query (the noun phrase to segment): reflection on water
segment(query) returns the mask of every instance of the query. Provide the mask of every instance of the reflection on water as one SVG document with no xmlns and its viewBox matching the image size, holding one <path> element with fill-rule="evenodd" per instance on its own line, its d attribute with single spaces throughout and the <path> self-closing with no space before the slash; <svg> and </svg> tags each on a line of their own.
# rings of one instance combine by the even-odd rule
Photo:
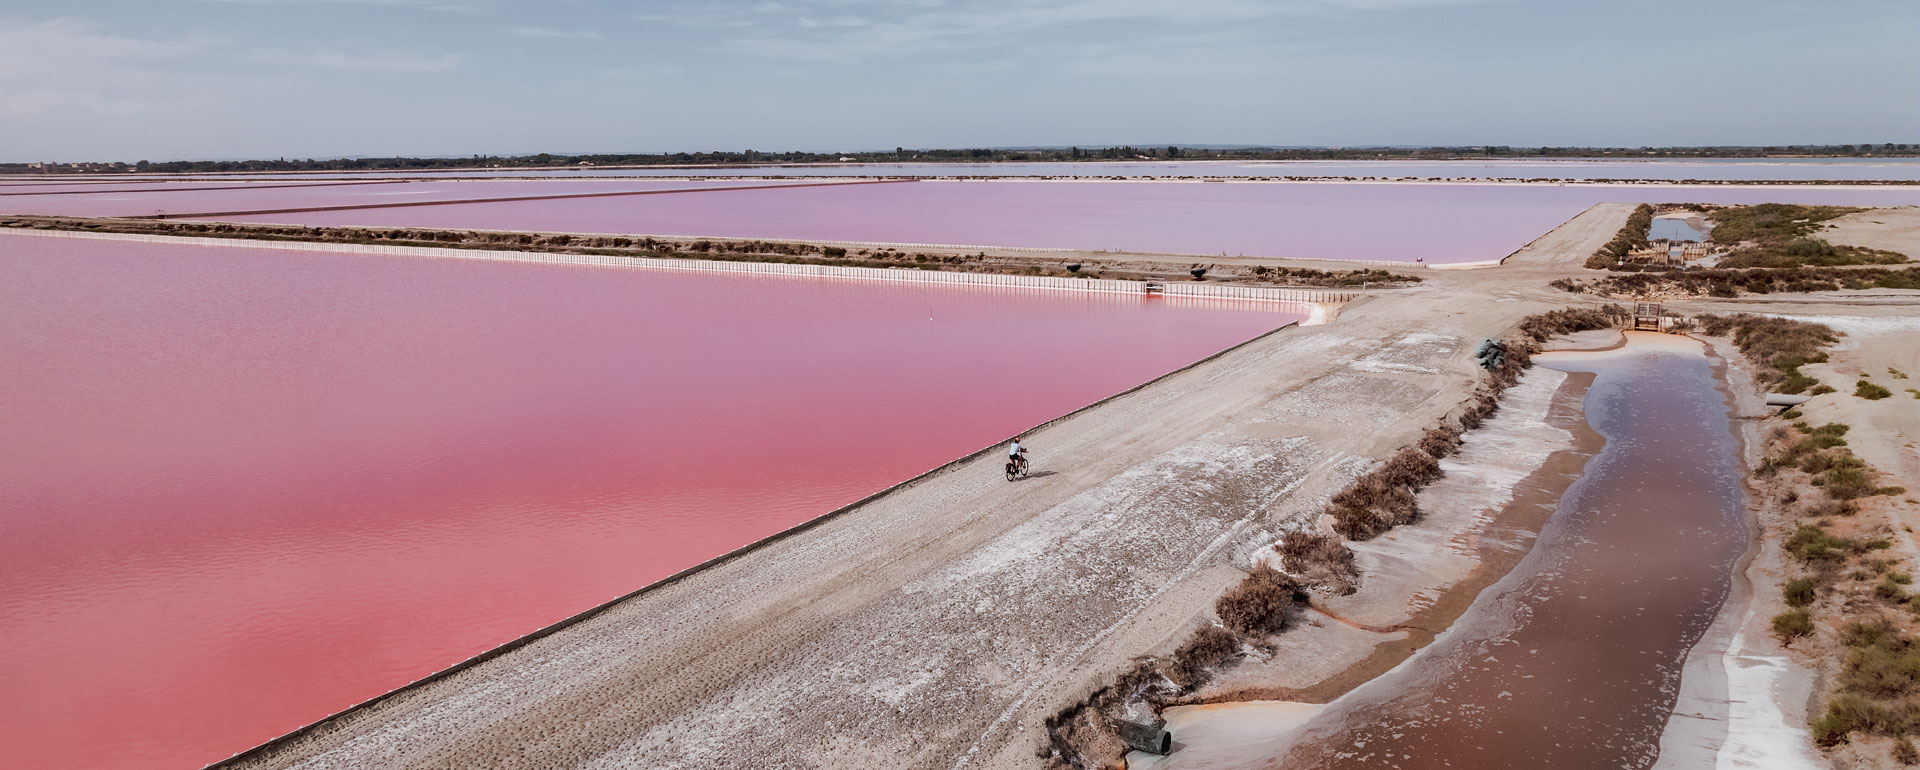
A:
<svg viewBox="0 0 1920 770">
<path fill-rule="evenodd" d="M 1489 589 L 1452 630 L 1394 672 L 1355 691 L 1309 725 L 1280 767 L 1395 768 L 1613 768 L 1649 766 L 1677 692 L 1684 657 L 1708 626 L 1728 592 L 1731 570 L 1747 543 L 1735 446 L 1726 403 L 1697 342 L 1677 338 L 1638 335 L 1634 347 L 1603 354 L 1545 355 L 1539 362 L 1557 369 L 1598 373 L 1585 403 L 1588 421 L 1608 442 L 1566 494 L 1531 554 L 1505 580 Z M 1654 337 L 1650 350 L 1638 344 Z"/>
<path fill-rule="evenodd" d="M 1653 219 L 1650 227 L 1649 240 L 1658 240 L 1699 242 L 1705 239 L 1705 230 L 1694 227 L 1690 217 L 1658 217 Z"/>
</svg>

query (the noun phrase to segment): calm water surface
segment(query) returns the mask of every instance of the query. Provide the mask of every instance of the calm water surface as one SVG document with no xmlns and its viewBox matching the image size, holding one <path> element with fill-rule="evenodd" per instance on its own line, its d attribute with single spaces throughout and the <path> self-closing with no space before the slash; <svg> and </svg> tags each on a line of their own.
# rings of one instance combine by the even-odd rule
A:
<svg viewBox="0 0 1920 770">
<path fill-rule="evenodd" d="M 1739 473 L 1727 405 L 1696 342 L 1681 341 L 1661 351 L 1538 359 L 1554 369 L 1598 372 L 1585 403 L 1588 421 L 1608 442 L 1567 492 L 1531 554 L 1504 580 L 1487 590 L 1455 627 L 1399 668 L 1356 691 L 1310 722 L 1299 745 L 1273 768 L 1639 768 L 1651 765 L 1675 698 L 1685 655 L 1706 629 L 1728 593 L 1732 568 L 1748 543 Z"/>
<path fill-rule="evenodd" d="M 1693 227 L 1686 217 L 1657 217 L 1652 220 L 1649 230 L 1648 240 L 1660 240 L 1696 242 L 1704 241 L 1706 235 L 1705 231 Z"/>
<path fill-rule="evenodd" d="M 765 181 L 719 180 L 679 181 L 617 180 L 462 180 L 454 181 L 365 181 L 354 184 L 316 185 L 253 183 L 204 184 L 185 183 L 93 192 L 93 187 L 68 187 L 55 190 L 35 190 L 38 194 L 0 194 L 0 213 L 38 215 L 91 216 L 118 216 L 181 215 L 276 209 L 341 206 L 381 206 L 437 201 L 670 190 L 684 191 L 770 184 Z"/>
<path fill-rule="evenodd" d="M 223 220 L 340 226 L 467 228 L 1026 247 L 1152 252 L 1448 262 L 1501 259 L 1595 203 L 1687 201 L 1732 204 L 1771 202 L 1847 205 L 1920 205 L 1920 188 L 1838 189 L 1817 187 L 1735 188 L 1706 187 L 1284 183 L 999 182 L 919 181 L 893 184 L 766 189 L 680 195 L 514 202 L 219 217 Z"/>
<path fill-rule="evenodd" d="M 196 768 L 708 558 L 823 513 L 1035 424 L 1297 319 L 1267 310 L 1176 308 L 1156 299 L 1028 292 L 14 237 L 0 240 L 0 622 L 0 741 L 7 768 Z"/>
</svg>

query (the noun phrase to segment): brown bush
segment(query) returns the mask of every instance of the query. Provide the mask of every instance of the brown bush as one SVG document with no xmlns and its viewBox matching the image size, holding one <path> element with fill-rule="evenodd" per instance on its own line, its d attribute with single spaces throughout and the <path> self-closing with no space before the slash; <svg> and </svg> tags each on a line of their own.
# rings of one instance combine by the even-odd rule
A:
<svg viewBox="0 0 1920 770">
<path fill-rule="evenodd" d="M 1444 458 L 1457 449 L 1462 442 L 1461 437 L 1463 432 L 1460 428 L 1443 424 L 1428 431 L 1417 444 L 1418 449 L 1435 458 Z"/>
<path fill-rule="evenodd" d="M 1300 587 L 1293 579 L 1265 564 L 1260 564 L 1239 583 L 1216 600 L 1215 610 L 1223 624 L 1232 631 L 1247 636 L 1271 634 L 1284 630 L 1289 610 L 1294 606 Z"/>
<path fill-rule="evenodd" d="M 1391 484 L 1370 473 L 1356 481 L 1355 485 L 1334 496 L 1327 511 L 1333 518 L 1336 531 L 1351 540 L 1366 540 L 1383 533 L 1394 526 L 1414 521 L 1418 514 L 1417 505 L 1412 490 L 1406 486 Z"/>
<path fill-rule="evenodd" d="M 1281 554 L 1283 567 L 1303 580 L 1341 594 L 1351 593 L 1358 581 L 1358 574 L 1354 564 L 1354 554 L 1346 545 L 1336 538 L 1316 533 L 1302 532 L 1290 532 L 1274 547 Z"/>
<path fill-rule="evenodd" d="M 1417 489 L 1425 486 L 1444 475 L 1436 458 L 1417 448 L 1406 448 L 1391 458 L 1373 473 L 1387 483 Z"/>
<path fill-rule="evenodd" d="M 1605 310 L 1585 308 L 1570 308 L 1533 315 L 1522 321 L 1520 328 L 1521 333 L 1532 342 L 1541 343 L 1555 336 L 1581 331 L 1612 328 L 1613 322 Z"/>
<path fill-rule="evenodd" d="M 1815 323 L 1743 314 L 1706 315 L 1696 318 L 1708 336 L 1732 336 L 1735 344 L 1748 359 L 1763 368 L 1754 377 L 1763 386 L 1778 386 L 1782 392 L 1795 393 L 1803 392 L 1817 383 L 1798 371 L 1801 364 L 1826 362 L 1825 348 L 1838 341 L 1840 333 L 1829 327 Z"/>
<path fill-rule="evenodd" d="M 1460 425 L 1466 430 L 1473 430 L 1484 424 L 1485 420 L 1498 411 L 1498 393 L 1490 391 L 1482 391 L 1476 398 L 1465 407 L 1459 419 Z"/>
<path fill-rule="evenodd" d="M 1208 670 L 1217 666 L 1239 652 L 1241 645 L 1237 637 L 1226 629 L 1214 626 L 1205 626 L 1198 630 L 1190 638 L 1174 651 L 1163 672 L 1166 677 L 1180 687 L 1189 689 L 1205 682 L 1210 676 Z"/>
</svg>

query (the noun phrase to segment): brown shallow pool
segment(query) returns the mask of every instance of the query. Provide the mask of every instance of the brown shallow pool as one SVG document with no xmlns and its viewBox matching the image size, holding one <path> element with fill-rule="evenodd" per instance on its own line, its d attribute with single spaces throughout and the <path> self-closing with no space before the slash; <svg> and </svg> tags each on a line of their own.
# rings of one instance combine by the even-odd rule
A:
<svg viewBox="0 0 1920 770">
<path fill-rule="evenodd" d="M 1651 765 L 1679 686 L 1683 661 L 1727 597 L 1732 569 L 1748 544 L 1735 439 L 1726 400 L 1699 343 L 1683 338 L 1639 334 L 1627 348 L 1603 353 L 1543 355 L 1538 362 L 1559 370 L 1597 374 L 1584 403 L 1588 421 L 1608 442 L 1565 495 L 1534 549 L 1508 577 L 1487 590 L 1451 630 L 1399 668 L 1351 693 L 1306 725 L 1285 756 L 1268 759 L 1267 766 L 1311 768 L 1635 768 Z"/>
</svg>

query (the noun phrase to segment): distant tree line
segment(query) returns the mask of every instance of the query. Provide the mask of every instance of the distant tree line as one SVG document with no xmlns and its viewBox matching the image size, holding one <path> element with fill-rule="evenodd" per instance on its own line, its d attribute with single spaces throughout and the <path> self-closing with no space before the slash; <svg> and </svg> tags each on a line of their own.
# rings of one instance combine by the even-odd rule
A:
<svg viewBox="0 0 1920 770">
<path fill-rule="evenodd" d="M 1151 147 L 1120 146 L 1012 148 L 907 149 L 840 153 L 737 151 L 691 153 L 479 155 L 460 157 L 369 157 L 321 159 L 264 159 L 237 161 L 140 161 L 130 165 L 120 162 L 0 164 L 0 173 L 97 173 L 105 170 L 156 173 L 203 173 L 269 171 L 385 171 L 608 166 L 813 164 L 843 162 L 932 162 L 943 163 L 1193 159 L 1240 160 L 1438 160 L 1504 158 L 1748 158 L 1808 156 L 1817 157 L 1910 157 L 1920 152 L 1920 145 L 1899 143 L 1823 145 L 1663 147 L 1518 147 L 1502 146 L 1325 148 L 1177 146 Z"/>
</svg>

